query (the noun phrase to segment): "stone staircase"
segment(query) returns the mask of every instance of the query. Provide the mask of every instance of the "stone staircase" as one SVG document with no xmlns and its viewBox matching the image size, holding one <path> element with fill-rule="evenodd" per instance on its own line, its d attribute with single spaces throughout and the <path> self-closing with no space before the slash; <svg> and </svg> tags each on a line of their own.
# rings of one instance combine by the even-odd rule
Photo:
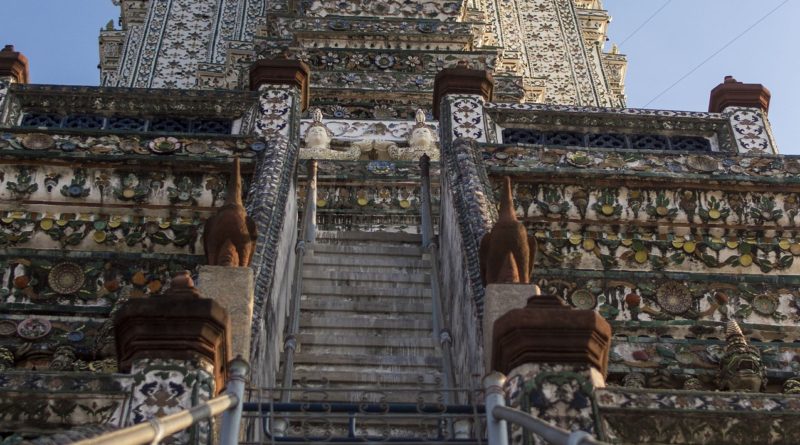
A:
<svg viewBox="0 0 800 445">
<path fill-rule="evenodd" d="M 441 370 L 441 356 L 432 338 L 432 311 L 430 273 L 430 263 L 423 251 L 419 235 L 377 232 L 319 232 L 315 243 L 308 246 L 302 269 L 303 278 L 300 327 L 294 372 L 295 387 L 351 388 L 355 391 L 329 394 L 330 400 L 359 401 L 365 391 L 391 390 L 395 388 L 413 388 L 419 391 L 438 389 Z M 391 397 L 393 402 L 414 401 L 416 394 L 398 395 Z"/>
</svg>

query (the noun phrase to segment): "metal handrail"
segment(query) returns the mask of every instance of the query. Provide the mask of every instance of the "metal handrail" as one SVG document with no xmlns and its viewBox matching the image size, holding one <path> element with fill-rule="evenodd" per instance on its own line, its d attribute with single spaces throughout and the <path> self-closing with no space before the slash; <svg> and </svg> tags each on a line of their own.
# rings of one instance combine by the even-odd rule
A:
<svg viewBox="0 0 800 445">
<path fill-rule="evenodd" d="M 570 432 L 561 428 L 544 421 L 522 411 L 506 406 L 495 406 L 491 412 L 495 418 L 502 419 L 518 425 L 527 431 L 537 434 L 548 442 L 553 445 L 609 445 L 604 442 L 597 440 L 590 433 L 583 431 L 576 431 Z"/>
<path fill-rule="evenodd" d="M 166 437 L 189 428 L 201 421 L 209 419 L 239 404 L 239 398 L 232 394 L 226 394 L 209 400 L 201 405 L 160 418 L 153 418 L 146 422 L 141 423 L 131 427 L 119 430 L 97 437 L 76 442 L 76 445 L 134 445 L 151 443 L 155 444 Z"/>
<path fill-rule="evenodd" d="M 443 390 L 414 387 L 345 387 L 309 386 L 309 381 L 293 388 L 292 402 L 284 403 L 279 401 L 279 396 L 287 388 L 250 388 L 248 400 L 243 407 L 245 423 L 248 429 L 262 440 L 254 443 L 271 444 L 292 442 L 361 443 L 443 443 L 483 443 L 482 428 L 485 410 L 477 393 L 472 389 L 460 388 L 453 391 L 466 397 L 456 397 L 460 405 L 445 405 Z"/>
<path fill-rule="evenodd" d="M 271 402 L 244 402 L 243 407 L 243 412 L 256 412 L 260 413 L 279 412 L 318 413 L 338 413 L 379 414 L 400 413 L 405 414 L 412 413 L 423 414 L 427 413 L 434 414 L 483 414 L 485 410 L 483 405 L 449 405 L 434 403 L 373 402 L 369 403 L 359 402 L 333 402 L 329 401 L 319 402 L 304 401 L 300 402 L 277 403 Z"/>
<path fill-rule="evenodd" d="M 520 410 L 505 406 L 505 394 L 503 388 L 505 381 L 505 376 L 498 372 L 494 372 L 484 377 L 485 401 L 485 407 L 487 418 L 487 429 L 489 445 L 508 445 L 508 433 L 506 422 L 510 422 L 518 425 L 525 430 L 541 437 L 552 445 L 609 445 L 605 442 L 599 441 L 586 431 L 576 431 L 570 432 L 533 416 Z"/>
<path fill-rule="evenodd" d="M 294 356 L 297 346 L 297 336 L 299 332 L 300 308 L 300 298 L 302 291 L 302 265 L 306 250 L 306 244 L 314 242 L 316 238 L 317 184 L 317 162 L 313 159 L 309 159 L 307 165 L 308 175 L 304 216 L 295 250 L 296 254 L 294 276 L 291 292 L 288 333 L 284 341 L 284 355 L 282 387 L 291 388 L 293 380 Z M 281 402 L 289 402 L 291 398 L 291 391 L 282 391 Z"/>
<path fill-rule="evenodd" d="M 430 158 L 424 153 L 419 162 L 421 174 L 421 189 L 422 207 L 421 211 L 422 227 L 422 238 L 423 248 L 430 254 L 431 268 L 431 286 L 433 321 L 433 339 L 438 341 L 442 351 L 443 385 L 445 390 L 449 390 L 454 386 L 454 378 L 451 355 L 452 337 L 449 331 L 445 327 L 439 280 L 438 247 L 434 238 L 431 204 L 430 179 Z M 446 394 L 446 404 L 452 404 L 451 395 L 449 391 Z"/>
<path fill-rule="evenodd" d="M 208 420 L 223 412 L 221 439 L 221 445 L 234 445 L 238 444 L 239 426 L 241 422 L 242 404 L 246 376 L 249 369 L 247 362 L 238 357 L 230 363 L 230 377 L 225 394 L 218 396 L 189 409 L 159 418 L 152 418 L 146 422 L 88 439 L 77 441 L 75 445 L 123 445 L 156 444 L 166 437 L 189 428 L 202 421 Z"/>
</svg>

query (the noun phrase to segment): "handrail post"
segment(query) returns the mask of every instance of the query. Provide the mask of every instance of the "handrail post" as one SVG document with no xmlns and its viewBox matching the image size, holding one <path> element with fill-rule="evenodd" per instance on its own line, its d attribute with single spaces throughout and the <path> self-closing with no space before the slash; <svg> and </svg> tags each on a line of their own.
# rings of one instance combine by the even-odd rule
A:
<svg viewBox="0 0 800 445">
<path fill-rule="evenodd" d="M 505 406 L 505 395 L 503 387 L 507 378 L 502 374 L 496 371 L 484 377 L 483 381 L 485 394 L 485 410 L 487 418 L 487 437 L 489 445 L 508 445 L 508 436 L 507 421 L 495 417 L 493 410 L 496 406 Z"/>
<path fill-rule="evenodd" d="M 221 445 L 237 445 L 239 438 L 245 386 L 249 369 L 249 365 L 241 356 L 237 356 L 229 365 L 229 379 L 227 383 L 226 393 L 234 395 L 237 401 L 236 405 L 230 409 L 226 410 L 223 414 L 221 429 Z"/>
<path fill-rule="evenodd" d="M 422 224 L 422 243 L 424 248 L 428 248 L 433 239 L 432 213 L 430 199 L 430 158 L 424 153 L 420 158 L 419 164 L 421 177 L 422 210 L 421 214 Z"/>
<path fill-rule="evenodd" d="M 291 293 L 288 334 L 284 341 L 284 355 L 281 402 L 289 402 L 291 398 L 291 389 L 293 378 L 293 370 L 294 356 L 297 346 L 297 334 L 299 330 L 300 308 L 300 295 L 302 291 L 302 265 L 306 250 L 306 244 L 315 242 L 316 235 L 317 168 L 316 160 L 309 159 L 307 166 L 308 174 L 304 215 L 296 247 L 295 268 Z"/>
<path fill-rule="evenodd" d="M 307 214 L 305 215 L 304 222 L 306 225 L 304 235 L 306 242 L 315 242 L 317 227 L 316 221 L 317 205 L 317 163 L 315 159 L 310 159 L 307 166 L 308 172 L 308 179 L 306 205 Z"/>
</svg>

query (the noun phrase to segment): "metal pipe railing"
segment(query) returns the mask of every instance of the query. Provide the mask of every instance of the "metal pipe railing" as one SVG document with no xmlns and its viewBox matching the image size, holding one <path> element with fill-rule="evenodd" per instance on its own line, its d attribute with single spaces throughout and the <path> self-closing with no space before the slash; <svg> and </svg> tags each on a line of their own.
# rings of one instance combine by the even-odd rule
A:
<svg viewBox="0 0 800 445">
<path fill-rule="evenodd" d="M 224 394 L 192 408 L 160 418 L 153 418 L 146 422 L 97 437 L 83 440 L 75 443 L 77 445 L 136 445 L 150 443 L 154 444 L 171 435 L 186 429 L 200 422 L 211 418 L 240 404 L 240 400 L 235 394 Z"/>
<path fill-rule="evenodd" d="M 299 331 L 300 309 L 300 298 L 302 291 L 302 265 L 306 250 L 306 244 L 314 242 L 316 237 L 317 165 L 315 159 L 309 159 L 307 166 L 308 172 L 304 216 L 295 250 L 296 255 L 295 268 L 291 293 L 288 333 L 284 341 L 284 355 L 282 388 L 291 388 L 293 380 L 294 356 L 297 346 L 297 335 Z M 291 391 L 286 390 L 281 393 L 281 402 L 289 402 L 291 398 Z"/>
<path fill-rule="evenodd" d="M 446 392 L 446 404 L 453 404 L 451 390 L 454 386 L 454 377 L 451 354 L 452 336 L 445 326 L 439 279 L 438 251 L 433 232 L 433 222 L 431 206 L 430 177 L 430 158 L 424 153 L 419 162 L 421 174 L 421 193 L 422 238 L 423 248 L 430 254 L 431 268 L 431 286 L 433 321 L 433 332 L 434 340 L 439 342 L 442 351 L 443 385 Z"/>
<path fill-rule="evenodd" d="M 237 403 L 233 408 L 224 411 L 221 426 L 221 445 L 234 445 L 238 443 L 241 427 L 243 403 Z M 244 401 L 244 393 L 247 380 L 247 375 L 249 371 L 249 365 L 240 355 L 229 364 L 229 376 L 226 388 L 226 393 L 233 395 L 240 401 Z"/>
<path fill-rule="evenodd" d="M 239 356 L 229 363 L 229 379 L 226 385 L 226 393 L 211 399 L 189 409 L 159 418 L 153 418 L 145 422 L 96 437 L 75 442 L 75 445 L 123 445 L 156 444 L 168 436 L 187 429 L 201 422 L 223 413 L 221 429 L 221 445 L 237 445 L 238 443 L 247 373 L 249 373 L 249 364 Z"/>
<path fill-rule="evenodd" d="M 505 395 L 503 389 L 505 381 L 505 376 L 498 372 L 494 372 L 484 377 L 485 401 L 485 406 L 487 418 L 487 431 L 489 445 L 508 445 L 508 439 L 507 422 L 518 425 L 525 430 L 539 436 L 552 445 L 609 445 L 606 443 L 598 440 L 586 431 L 576 431 L 570 432 L 533 416 L 525 412 L 505 406 Z"/>
</svg>

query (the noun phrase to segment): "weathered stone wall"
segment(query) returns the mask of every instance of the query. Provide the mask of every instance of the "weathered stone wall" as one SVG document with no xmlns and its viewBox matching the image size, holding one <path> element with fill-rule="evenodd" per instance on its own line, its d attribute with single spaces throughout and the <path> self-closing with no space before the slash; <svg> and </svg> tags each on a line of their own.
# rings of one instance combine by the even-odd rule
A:
<svg viewBox="0 0 800 445">
<path fill-rule="evenodd" d="M 468 264 L 472 255 L 472 260 L 477 260 L 477 253 L 474 249 L 474 241 L 471 253 L 460 232 L 458 216 L 452 195 L 449 191 L 448 179 L 443 175 L 439 226 L 440 258 L 440 268 L 442 288 L 442 303 L 446 326 L 451 332 L 453 340 L 453 362 L 457 387 L 478 387 L 479 379 L 483 374 L 483 351 L 481 339 L 481 328 L 475 294 L 471 285 L 472 280 Z"/>
<path fill-rule="evenodd" d="M 128 375 L 104 373 L 51 371 L 11 370 L 3 370 L 3 377 L 0 381 L 0 430 L 21 433 L 35 431 L 52 431 L 63 430 L 65 425 L 74 426 L 90 424 L 104 424 L 117 428 L 124 426 L 130 414 L 130 400 L 134 377 Z"/>
<path fill-rule="evenodd" d="M 259 232 L 259 237 L 252 264 L 257 277 L 254 304 L 253 331 L 253 344 L 251 348 L 252 384 L 258 386 L 268 386 L 274 384 L 274 374 L 279 362 L 279 347 L 282 343 L 283 327 L 289 289 L 293 278 L 294 248 L 296 240 L 297 214 L 296 184 L 294 178 L 297 163 L 300 107 L 299 90 L 265 85 L 260 88 L 259 111 L 253 124 L 257 134 L 271 146 L 262 157 L 248 197 L 248 213 L 256 222 Z"/>
<path fill-rule="evenodd" d="M 277 255 L 274 272 L 274 279 L 264 318 L 261 322 L 261 327 L 255 339 L 251 355 L 252 359 L 251 384 L 256 387 L 270 387 L 275 386 L 277 373 L 280 362 L 280 355 L 283 349 L 285 325 L 287 315 L 292 297 L 291 293 L 296 264 L 297 220 L 298 212 L 295 186 L 293 182 L 288 195 L 284 214 L 285 220 L 276 249 Z"/>
</svg>

